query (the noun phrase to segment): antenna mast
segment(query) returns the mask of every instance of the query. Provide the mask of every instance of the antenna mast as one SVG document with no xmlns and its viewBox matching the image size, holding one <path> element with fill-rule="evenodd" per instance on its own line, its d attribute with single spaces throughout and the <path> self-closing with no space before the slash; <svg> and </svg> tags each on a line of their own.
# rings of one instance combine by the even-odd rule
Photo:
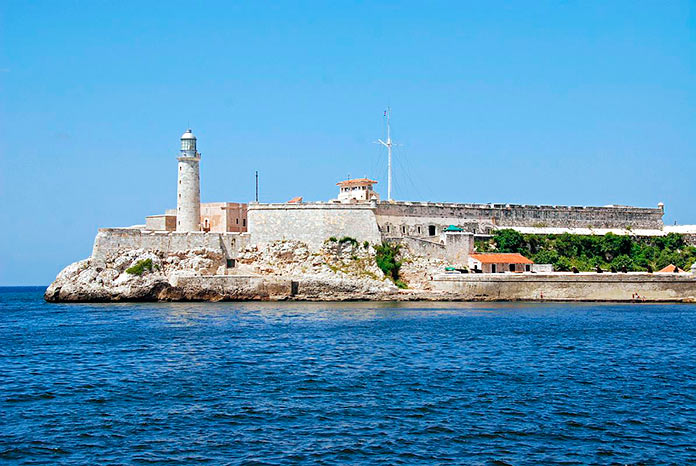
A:
<svg viewBox="0 0 696 466">
<path fill-rule="evenodd" d="M 388 107 L 385 114 L 387 121 L 387 135 L 386 142 L 378 138 L 378 142 L 387 147 L 388 153 L 388 177 L 387 198 L 388 202 L 392 200 L 391 196 L 392 184 L 392 143 L 390 135 L 390 107 Z"/>
</svg>

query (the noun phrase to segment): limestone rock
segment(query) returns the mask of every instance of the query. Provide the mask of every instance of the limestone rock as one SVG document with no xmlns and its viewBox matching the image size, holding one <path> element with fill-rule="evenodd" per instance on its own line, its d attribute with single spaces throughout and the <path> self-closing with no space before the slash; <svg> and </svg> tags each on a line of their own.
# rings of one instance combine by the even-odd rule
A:
<svg viewBox="0 0 696 466">
<path fill-rule="evenodd" d="M 158 250 L 138 249 L 117 249 L 96 259 L 91 258 L 68 265 L 45 292 L 46 301 L 184 300 L 295 299 L 326 300 L 371 299 L 410 299 L 409 294 L 398 289 L 376 265 L 374 247 L 350 241 L 328 241 L 318 250 L 312 250 L 303 242 L 284 240 L 262 246 L 248 245 L 240 252 L 235 269 L 227 269 L 225 256 L 219 251 L 203 248 L 167 253 Z M 428 276 L 442 264 L 413 256 L 404 248 L 402 274 L 413 290 L 428 290 Z M 140 275 L 126 271 L 145 260 L 152 266 L 144 267 Z"/>
</svg>

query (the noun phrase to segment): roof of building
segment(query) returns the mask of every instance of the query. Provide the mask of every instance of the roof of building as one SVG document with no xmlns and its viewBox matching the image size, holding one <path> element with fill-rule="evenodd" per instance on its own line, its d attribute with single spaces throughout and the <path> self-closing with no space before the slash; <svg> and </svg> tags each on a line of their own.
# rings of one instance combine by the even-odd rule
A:
<svg viewBox="0 0 696 466">
<path fill-rule="evenodd" d="M 669 264 L 669 265 L 658 271 L 658 273 L 663 273 L 661 272 L 670 273 L 674 273 L 676 268 L 676 272 L 683 272 L 685 271 L 681 269 L 672 264 Z"/>
<path fill-rule="evenodd" d="M 672 232 L 677 233 L 688 234 L 692 234 L 696 233 L 696 225 L 665 225 L 663 229 L 667 234 Z"/>
<path fill-rule="evenodd" d="M 296 203 L 301 203 L 303 202 L 303 198 L 302 196 L 298 196 L 293 198 L 286 202 L 289 203 L 293 204 Z"/>
<path fill-rule="evenodd" d="M 356 178 L 358 179 L 353 179 L 342 181 L 337 183 L 338 186 L 351 186 L 368 184 L 370 185 L 377 184 L 377 181 L 366 178 Z"/>
<path fill-rule="evenodd" d="M 535 263 L 531 260 L 518 253 L 472 253 L 470 257 L 477 260 L 483 264 L 497 264 L 501 263 L 524 264 L 531 264 Z"/>
<path fill-rule="evenodd" d="M 454 225 L 450 225 L 443 229 L 445 230 L 442 231 L 449 232 L 460 232 L 464 231 L 463 229 Z"/>
<path fill-rule="evenodd" d="M 182 141 L 184 139 L 191 139 L 195 140 L 196 138 L 193 134 L 191 130 L 192 129 L 187 129 L 186 131 L 181 137 Z"/>
</svg>

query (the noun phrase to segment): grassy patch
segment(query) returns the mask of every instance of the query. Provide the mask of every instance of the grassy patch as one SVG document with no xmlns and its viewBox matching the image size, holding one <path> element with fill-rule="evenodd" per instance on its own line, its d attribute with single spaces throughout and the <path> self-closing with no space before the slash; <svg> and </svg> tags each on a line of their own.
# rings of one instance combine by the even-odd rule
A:
<svg viewBox="0 0 696 466">
<path fill-rule="evenodd" d="M 140 276 L 146 271 L 152 272 L 153 268 L 153 264 L 152 259 L 148 258 L 149 259 L 143 259 L 136 262 L 133 266 L 132 266 L 125 270 L 128 274 Z"/>
</svg>

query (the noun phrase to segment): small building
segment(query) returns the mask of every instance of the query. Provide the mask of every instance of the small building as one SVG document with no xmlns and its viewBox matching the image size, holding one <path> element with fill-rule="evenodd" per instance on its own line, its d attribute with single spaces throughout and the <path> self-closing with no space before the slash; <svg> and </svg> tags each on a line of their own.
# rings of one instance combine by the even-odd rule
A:
<svg viewBox="0 0 696 466">
<path fill-rule="evenodd" d="M 377 192 L 374 191 L 373 186 L 378 182 L 367 178 L 360 178 L 342 181 L 336 184 L 339 186 L 339 193 L 337 201 L 344 203 L 359 202 L 367 202 L 373 200 L 379 200 L 379 196 Z"/>
<path fill-rule="evenodd" d="M 511 272 L 516 273 L 527 272 L 531 272 L 534 262 L 518 253 L 470 253 L 468 264 L 471 271 L 480 271 L 484 273 L 498 273 Z"/>
<path fill-rule="evenodd" d="M 171 214 L 167 213 L 159 215 L 152 215 L 146 217 L 146 224 L 145 228 L 148 230 L 157 231 L 176 231 L 176 209 L 171 209 L 175 212 Z"/>
<path fill-rule="evenodd" d="M 242 203 L 220 202 L 213 202 L 211 203 L 201 203 L 201 223 L 202 231 L 223 233 L 224 232 L 247 232 L 247 204 Z"/>
<path fill-rule="evenodd" d="M 200 231 L 220 233 L 231 232 L 247 232 L 247 204 L 243 203 L 220 202 L 200 203 Z M 169 209 L 162 215 L 154 215 L 146 217 L 146 229 L 154 231 L 175 231 L 177 223 L 177 209 Z"/>
</svg>

